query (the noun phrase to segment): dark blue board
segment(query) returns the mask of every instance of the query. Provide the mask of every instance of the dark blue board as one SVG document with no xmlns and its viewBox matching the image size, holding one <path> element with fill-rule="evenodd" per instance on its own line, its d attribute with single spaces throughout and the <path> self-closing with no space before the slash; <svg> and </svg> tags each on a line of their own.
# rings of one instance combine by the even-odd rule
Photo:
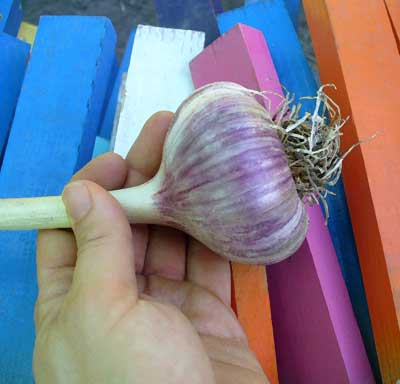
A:
<svg viewBox="0 0 400 384">
<path fill-rule="evenodd" d="M 29 54 L 30 46 L 14 37 L 5 33 L 0 33 L 0 170 L 1 168 L 2 160 L 10 128 L 23 79 Z"/>
<path fill-rule="evenodd" d="M 211 0 L 154 0 L 159 26 L 181 29 L 186 29 L 198 31 L 202 31 L 206 33 L 206 46 L 216 39 L 219 35 L 218 27 L 215 14 L 214 7 Z"/>
<path fill-rule="evenodd" d="M 59 194 L 74 172 L 90 159 L 111 72 L 115 53 L 116 35 L 110 21 L 102 17 L 60 17 L 53 16 L 41 18 L 31 58 L 26 73 L 0 175 L 0 198 Z M 32 381 L 32 354 L 34 339 L 33 310 L 37 292 L 35 270 L 35 248 L 36 232 L 32 231 L 0 232 L 0 382 L 9 384 L 28 383 Z"/>
<path fill-rule="evenodd" d="M 21 0 L 0 0 L 0 32 L 4 32 L 9 34 L 13 36 L 17 36 L 23 16 L 21 4 Z"/>
<path fill-rule="evenodd" d="M 296 96 L 296 101 L 303 96 L 312 96 L 316 94 L 317 88 L 315 80 L 307 62 L 296 32 L 289 16 L 283 0 L 261 0 L 222 14 L 217 17 L 221 35 L 238 23 L 246 24 L 262 31 L 264 35 L 280 80 L 283 86 Z M 375 377 L 379 379 L 379 369 L 375 346 L 365 294 L 352 228 L 344 191 L 341 182 L 331 190 L 336 194 L 335 198 L 329 198 L 330 217 L 329 228 L 331 236 L 347 287 L 354 311 Z M 301 101 L 303 105 L 302 112 L 313 111 L 314 103 Z"/>
<path fill-rule="evenodd" d="M 134 40 L 135 36 L 136 28 L 131 31 L 119 69 L 112 87 L 111 95 L 107 104 L 105 113 L 103 121 L 100 129 L 99 136 L 108 140 L 110 140 L 111 135 L 113 127 L 114 119 L 118 101 L 120 87 L 123 74 L 127 72 L 129 67 Z"/>
<path fill-rule="evenodd" d="M 223 5 L 222 0 L 212 0 L 212 2 L 213 8 L 216 14 L 222 13 L 224 9 L 223 10 Z"/>
</svg>

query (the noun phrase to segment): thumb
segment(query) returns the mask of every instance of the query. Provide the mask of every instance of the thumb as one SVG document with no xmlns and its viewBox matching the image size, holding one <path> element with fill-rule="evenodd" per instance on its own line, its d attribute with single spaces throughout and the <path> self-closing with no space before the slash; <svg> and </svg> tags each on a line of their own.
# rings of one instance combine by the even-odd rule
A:
<svg viewBox="0 0 400 384">
<path fill-rule="evenodd" d="M 74 282 L 81 286 L 89 285 L 90 288 L 98 289 L 113 288 L 130 288 L 137 295 L 133 246 L 131 230 L 128 222 L 122 209 L 116 200 L 106 191 L 98 185 L 89 181 L 77 181 L 67 185 L 63 193 L 63 200 L 72 223 L 72 227 L 76 238 L 78 252 L 76 266 L 74 274 Z"/>
</svg>

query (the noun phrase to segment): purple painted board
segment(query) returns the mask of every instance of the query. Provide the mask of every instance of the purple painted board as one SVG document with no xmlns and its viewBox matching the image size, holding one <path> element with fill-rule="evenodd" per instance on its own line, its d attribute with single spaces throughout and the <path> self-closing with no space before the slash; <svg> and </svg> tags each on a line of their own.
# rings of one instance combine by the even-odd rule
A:
<svg viewBox="0 0 400 384">
<path fill-rule="evenodd" d="M 374 383 L 372 373 L 333 246 L 320 207 L 316 206 L 307 208 L 310 219 L 310 228 L 305 243 L 295 255 L 285 261 L 267 268 L 268 280 L 280 383 L 334 384 L 341 383 Z M 264 37 L 260 31 L 244 25 L 239 24 L 226 33 L 194 59 L 191 65 L 192 75 L 195 85 L 199 86 L 217 80 L 234 81 L 251 88 L 274 90 L 282 94 L 279 81 L 272 63 Z M 238 29 L 248 43 L 249 49 L 259 54 L 255 56 L 257 67 L 252 73 L 246 72 L 240 66 L 248 57 L 238 55 L 235 41 Z"/>
</svg>

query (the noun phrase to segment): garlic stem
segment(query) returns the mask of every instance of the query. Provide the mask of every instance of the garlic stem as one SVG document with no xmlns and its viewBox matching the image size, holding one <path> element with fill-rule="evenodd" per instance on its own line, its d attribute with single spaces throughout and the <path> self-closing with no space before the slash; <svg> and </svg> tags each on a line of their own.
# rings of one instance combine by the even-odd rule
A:
<svg viewBox="0 0 400 384">
<path fill-rule="evenodd" d="M 70 228 L 71 224 L 61 196 L 52 196 L 48 197 L 7 199 L 0 199 L 0 230 L 39 229 Z M 155 205 L 153 201 L 153 195 L 157 192 L 157 188 L 159 184 L 159 177 L 156 177 L 149 182 L 139 186 L 110 192 L 119 202 L 123 209 L 129 221 L 133 223 L 147 223 L 160 224 L 164 221 Z"/>
</svg>

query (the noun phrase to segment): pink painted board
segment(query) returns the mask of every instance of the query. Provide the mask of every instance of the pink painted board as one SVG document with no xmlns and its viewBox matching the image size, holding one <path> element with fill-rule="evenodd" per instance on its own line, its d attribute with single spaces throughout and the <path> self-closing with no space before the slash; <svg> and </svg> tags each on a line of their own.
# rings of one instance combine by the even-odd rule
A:
<svg viewBox="0 0 400 384">
<path fill-rule="evenodd" d="M 215 81 L 233 81 L 254 90 L 270 89 L 277 93 L 281 92 L 278 84 L 266 76 L 273 71 L 272 78 L 276 80 L 276 74 L 262 35 L 257 34 L 249 45 L 243 37 L 243 33 L 246 33 L 247 27 L 240 26 L 231 30 L 227 37 L 218 39 L 191 62 L 192 79 L 196 88 Z M 264 267 L 250 266 L 247 268 L 232 262 L 232 276 L 235 295 L 234 300 L 236 304 L 236 312 L 249 340 L 249 344 L 258 358 L 271 384 L 278 383 L 275 349 L 267 282 Z M 271 99 L 270 103 L 263 98 L 259 99 L 274 111 L 281 99 L 275 95 L 268 95 Z M 251 297 L 244 295 L 244 299 L 238 296 L 243 292 L 249 293 L 248 284 L 252 284 L 253 291 Z M 222 69 L 221 65 L 225 60 L 235 65 L 227 65 Z M 257 292 L 253 292 L 256 286 Z M 224 58 L 221 63 L 220 57 Z"/>
<path fill-rule="evenodd" d="M 305 242 L 299 251 L 287 260 L 267 268 L 267 272 L 277 361 L 279 369 L 279 383 L 335 384 L 340 383 L 374 383 L 372 373 L 331 239 L 319 206 L 307 207 L 310 220 L 310 228 Z M 282 94 L 280 84 L 262 33 L 256 29 L 238 24 L 208 47 L 191 62 L 192 77 L 196 87 L 215 81 L 234 81 L 252 89 L 271 90 Z M 272 104 L 275 108 L 280 98 L 273 98 Z"/>
<path fill-rule="evenodd" d="M 234 28 L 222 37 L 217 39 L 191 62 L 191 71 L 194 84 L 197 88 L 212 82 L 221 81 L 230 81 L 238 83 L 250 89 L 258 91 L 262 90 L 269 91 L 265 95 L 270 99 L 270 103 L 264 98 L 259 98 L 268 109 L 270 105 L 273 113 L 283 98 L 279 96 L 282 92 L 279 82 L 277 80 L 277 75 L 263 35 L 259 31 L 239 23 L 238 26 Z M 216 62 L 213 57 L 222 59 L 222 62 Z"/>
</svg>

